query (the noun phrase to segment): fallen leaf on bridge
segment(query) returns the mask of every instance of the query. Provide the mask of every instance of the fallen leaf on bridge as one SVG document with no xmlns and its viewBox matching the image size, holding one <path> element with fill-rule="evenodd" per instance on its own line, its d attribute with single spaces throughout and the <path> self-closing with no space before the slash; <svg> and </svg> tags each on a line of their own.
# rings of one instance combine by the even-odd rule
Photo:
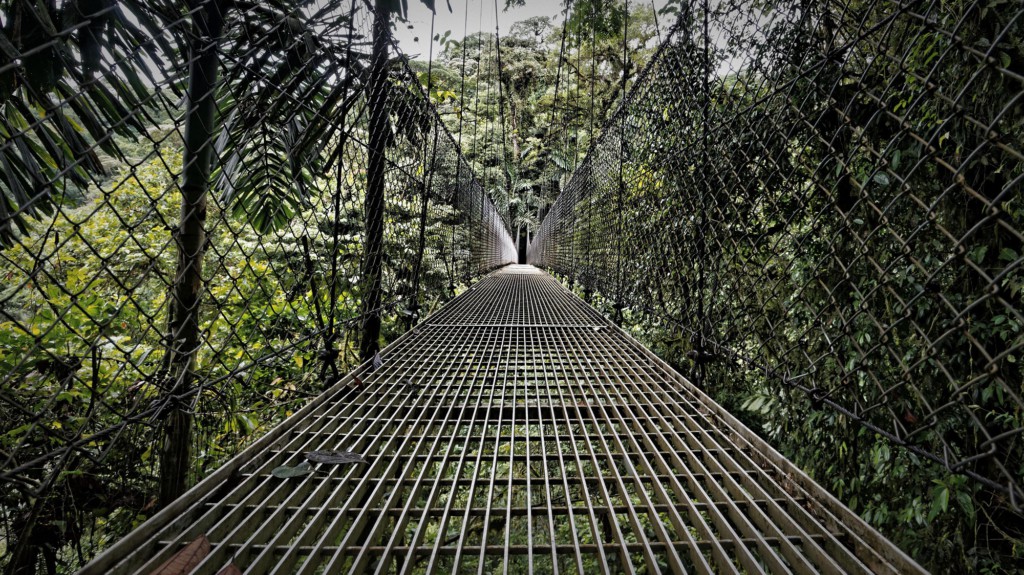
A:
<svg viewBox="0 0 1024 575">
<path fill-rule="evenodd" d="M 276 468 L 271 471 L 271 475 L 275 477 L 284 479 L 304 476 L 313 473 L 313 469 L 308 461 L 303 461 L 294 467 L 286 466 L 281 466 Z"/>
<path fill-rule="evenodd" d="M 306 459 L 316 463 L 333 464 L 356 463 L 369 463 L 362 455 L 353 452 L 343 451 L 312 451 L 305 453 Z"/>
<path fill-rule="evenodd" d="M 191 572 L 204 559 L 208 556 L 211 550 L 211 545 L 205 534 L 198 537 L 172 556 L 159 567 L 155 570 L 149 575 L 185 575 Z"/>
</svg>

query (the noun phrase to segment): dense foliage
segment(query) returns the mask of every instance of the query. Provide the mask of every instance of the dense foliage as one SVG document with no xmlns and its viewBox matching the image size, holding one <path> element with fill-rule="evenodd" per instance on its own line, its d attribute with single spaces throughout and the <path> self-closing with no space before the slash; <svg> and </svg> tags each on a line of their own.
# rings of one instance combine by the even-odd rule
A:
<svg viewBox="0 0 1024 575">
<path fill-rule="evenodd" d="M 493 33 L 477 32 L 461 40 L 449 39 L 451 32 L 444 33 L 445 49 L 430 67 L 431 78 L 427 79 L 427 64 L 418 62 L 422 82 L 432 85 L 432 96 L 449 128 L 453 130 L 496 205 L 508 215 L 511 228 L 531 235 L 586 151 L 602 123 L 603 116 L 621 99 L 623 87 L 628 86 L 656 48 L 659 32 L 654 10 L 648 5 L 632 6 L 627 16 L 624 2 L 595 3 L 575 2 L 564 23 L 540 16 L 512 24 L 509 35 L 497 37 Z M 623 26 L 627 26 L 627 55 L 623 54 Z"/>
<path fill-rule="evenodd" d="M 710 17 L 724 43 L 702 44 L 697 11 L 676 1 L 658 15 L 645 4 L 577 0 L 561 24 L 542 18 L 517 23 L 506 38 L 483 32 L 450 41 L 435 63 L 389 63 L 389 174 L 384 266 L 385 340 L 405 331 L 413 316 L 436 307 L 471 277 L 469 225 L 454 191 L 467 176 L 450 154 L 437 161 L 437 137 L 418 93 L 424 87 L 511 228 L 532 236 L 561 192 L 581 183 L 599 192 L 571 227 L 570 266 L 554 267 L 805 470 L 930 569 L 942 572 L 1015 572 L 1024 548 L 1024 522 L 1002 493 L 974 480 L 978 477 L 1024 477 L 1020 446 L 1022 248 L 1020 68 L 1024 55 L 1021 15 L 1002 0 L 933 3 L 923 18 L 902 6 L 897 18 L 868 2 L 756 3 L 762 21 L 743 3 L 724 3 Z M 125 51 L 147 33 L 146 53 L 183 53 L 188 34 L 159 25 L 180 18 L 180 8 L 162 2 L 130 3 L 132 17 L 95 18 L 56 44 L 25 2 L 3 2 L 5 33 L 30 59 L 0 62 L 3 101 L 0 251 L 0 418 L 7 423 L 0 440 L 4 471 L 1 549 L 11 571 L 72 568 L 157 509 L 159 415 L 180 398 L 167 395 L 168 301 L 176 274 L 176 227 L 181 209 L 183 69 Z M 267 8 L 241 3 L 223 49 L 228 80 L 218 95 L 218 161 L 213 174 L 200 327 L 203 339 L 191 365 L 200 383 L 185 399 L 195 417 L 193 481 L 270 427 L 357 361 L 354 330 L 360 319 L 369 64 L 367 23 L 300 12 L 290 2 L 270 2 Z M 43 1 L 50 21 L 80 24 L 82 14 Z M 676 15 L 684 17 L 675 42 L 655 53 Z M 922 455 L 946 452 L 972 479 Z M 639 103 L 646 115 L 607 117 L 621 106 Z M 108 54 L 94 48 L 101 31 L 118 47 Z M 329 321 L 337 323 L 338 339 L 323 344 Z M 639 72 L 652 59 L 658 63 L 644 84 Z M 139 73 L 167 81 L 158 91 Z M 999 457 L 969 459 L 991 447 Z M 96 58 L 114 63 L 104 77 Z M 66 3 L 81 12 L 93 3 Z"/>
<path fill-rule="evenodd" d="M 581 293 L 599 290 L 598 302 L 732 411 L 741 415 L 786 455 L 930 569 L 941 572 L 1017 572 L 1024 533 L 1019 492 L 1024 475 L 1021 369 L 1022 214 L 1018 188 L 1022 177 L 1019 61 L 1024 61 L 1020 11 L 998 2 L 934 3 L 917 12 L 894 4 L 854 2 L 790 5 L 781 3 L 689 5 L 676 36 L 612 119 L 541 228 L 535 259 L 581 284 Z"/>
<path fill-rule="evenodd" d="M 35 57 L 0 64 L 6 87 L 0 162 L 17 168 L 0 174 L 0 278 L 0 417 L 5 423 L 0 438 L 0 569 L 16 573 L 71 571 L 159 508 L 158 494 L 167 474 L 161 455 L 176 448 L 167 441 L 168 414 L 187 413 L 187 481 L 190 485 L 316 395 L 356 363 L 366 284 L 362 279 L 367 161 L 370 13 L 331 5 L 311 14 L 292 2 L 201 4 L 187 16 L 181 3 L 45 2 L 35 8 L 19 0 L 0 4 L 6 35 L 16 40 L 13 49 L 58 58 L 44 71 Z M 387 102 L 383 223 L 379 307 L 368 312 L 383 318 L 382 340 L 391 340 L 489 266 L 490 243 L 503 233 L 470 170 L 441 127 L 404 59 L 385 59 L 380 82 Z M 204 127 L 183 95 L 196 84 L 186 55 L 212 50 L 224 79 L 211 93 L 189 96 L 213 102 L 213 124 Z M 199 269 L 195 347 L 184 351 L 172 318 L 184 276 Z M 204 232 L 198 259 L 186 247 L 184 222 L 201 212 Z M 200 46 L 211 39 L 190 34 L 191 24 L 210 26 L 223 16 L 224 34 L 220 46 Z M 203 203 L 190 206 L 184 193 L 199 179 Z M 83 18 L 94 24 L 54 37 L 58 23 L 75 26 Z M 205 147 L 212 154 L 208 172 L 197 170 Z M 93 49 L 107 66 L 95 67 Z"/>
</svg>

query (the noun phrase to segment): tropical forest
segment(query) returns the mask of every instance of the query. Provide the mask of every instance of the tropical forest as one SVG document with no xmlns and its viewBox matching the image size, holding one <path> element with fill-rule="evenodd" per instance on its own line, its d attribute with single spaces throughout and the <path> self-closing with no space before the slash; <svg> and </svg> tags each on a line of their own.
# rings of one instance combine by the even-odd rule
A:
<svg viewBox="0 0 1024 575">
<path fill-rule="evenodd" d="M 12 575 L 72 573 L 336 573 L 847 572 L 1024 573 L 1024 6 L 1017 0 L 560 0 L 543 16 L 534 0 L 0 0 L 0 572 Z"/>
</svg>

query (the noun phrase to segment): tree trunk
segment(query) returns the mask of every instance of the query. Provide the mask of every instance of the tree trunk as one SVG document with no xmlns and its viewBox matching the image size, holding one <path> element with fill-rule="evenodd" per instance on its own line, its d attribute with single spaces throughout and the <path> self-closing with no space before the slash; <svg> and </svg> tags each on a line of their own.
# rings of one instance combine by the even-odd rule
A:
<svg viewBox="0 0 1024 575">
<path fill-rule="evenodd" d="M 224 22 L 224 1 L 210 0 L 203 9 L 196 12 L 193 21 L 194 37 L 189 75 L 188 102 L 185 133 L 184 167 L 181 186 L 182 202 L 179 227 L 175 234 L 178 251 L 178 261 L 170 312 L 168 355 L 171 379 L 169 393 L 172 404 L 164 420 L 161 450 L 160 503 L 165 506 L 187 490 L 191 464 L 190 449 L 192 430 L 192 416 L 187 406 L 178 399 L 189 392 L 194 378 L 194 359 L 199 343 L 199 309 L 202 286 L 201 273 L 206 241 L 205 224 L 207 212 L 207 194 L 211 170 L 213 126 L 216 108 L 215 94 L 218 72 L 218 45 Z"/>
<path fill-rule="evenodd" d="M 382 0 L 377 0 L 373 31 L 373 46 L 370 83 L 370 102 L 369 144 L 367 168 L 368 185 L 364 201 L 365 223 L 364 254 L 362 265 L 363 286 L 363 331 L 360 348 L 361 359 L 365 361 L 373 357 L 378 350 L 381 322 L 381 285 L 385 197 L 384 199 L 386 150 L 388 132 L 387 73 L 389 26 L 390 15 Z"/>
<path fill-rule="evenodd" d="M 509 96 L 508 98 L 510 111 L 511 133 L 511 140 L 513 148 L 513 161 L 517 168 L 517 174 L 521 172 L 521 163 L 519 137 L 519 124 L 517 114 L 517 109 L 511 89 L 508 87 Z"/>
</svg>

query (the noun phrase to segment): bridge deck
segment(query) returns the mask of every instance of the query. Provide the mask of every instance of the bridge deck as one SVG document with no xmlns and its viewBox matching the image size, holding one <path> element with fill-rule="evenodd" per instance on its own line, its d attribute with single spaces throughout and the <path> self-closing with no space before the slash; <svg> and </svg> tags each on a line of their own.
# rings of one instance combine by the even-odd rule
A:
<svg viewBox="0 0 1024 575">
<path fill-rule="evenodd" d="M 491 572 L 584 573 L 607 572 L 915 572 L 920 568 L 683 378 L 543 272 L 528 266 L 511 266 L 490 275 L 383 351 L 383 366 L 372 372 L 364 365 L 93 562 L 86 572 L 151 572 L 188 543 L 206 537 L 211 548 L 194 572 L 215 574 L 231 563 L 245 573 Z M 316 464 L 314 474 L 285 480 L 270 475 L 274 467 L 299 464 L 310 450 L 349 450 L 365 455 L 368 463 Z"/>
</svg>

